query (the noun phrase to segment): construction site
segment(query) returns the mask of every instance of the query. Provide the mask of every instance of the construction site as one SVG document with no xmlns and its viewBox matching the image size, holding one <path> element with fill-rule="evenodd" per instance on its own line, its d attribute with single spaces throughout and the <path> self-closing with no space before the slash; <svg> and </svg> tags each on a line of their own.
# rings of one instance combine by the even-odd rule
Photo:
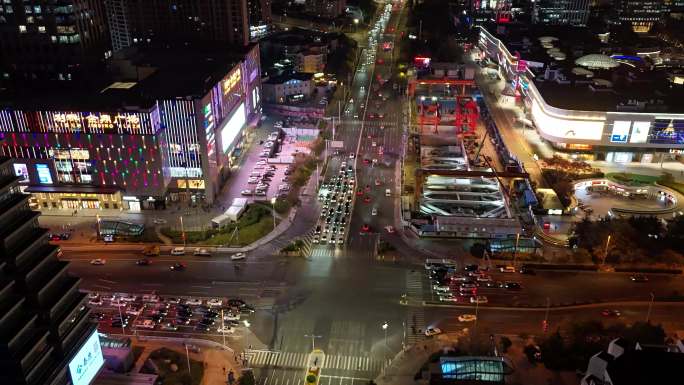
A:
<svg viewBox="0 0 684 385">
<path fill-rule="evenodd" d="M 528 176 L 521 168 L 500 153 L 502 149 L 497 136 L 491 134 L 480 117 L 479 95 L 474 81 L 465 70 L 445 71 L 438 76 L 431 74 L 413 78 L 409 81 L 408 94 L 411 105 L 411 135 L 407 150 L 404 185 L 413 187 L 404 190 L 402 205 L 404 219 L 415 233 L 422 237 L 467 238 L 507 238 L 522 234 L 526 232 L 519 219 L 518 197 L 524 197 L 523 191 Z"/>
</svg>

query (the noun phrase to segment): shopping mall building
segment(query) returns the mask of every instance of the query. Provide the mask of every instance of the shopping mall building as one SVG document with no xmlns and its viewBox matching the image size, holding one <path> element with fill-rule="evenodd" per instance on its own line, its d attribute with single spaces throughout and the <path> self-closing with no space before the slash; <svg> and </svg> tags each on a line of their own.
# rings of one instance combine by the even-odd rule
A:
<svg viewBox="0 0 684 385">
<path fill-rule="evenodd" d="M 3 95 L 0 113 L 0 155 L 13 158 L 15 174 L 21 177 L 21 189 L 32 194 L 31 205 L 42 210 L 57 209 L 114 209 L 135 211 L 165 207 L 170 201 L 191 200 L 198 204 L 211 203 L 234 166 L 250 124 L 258 121 L 261 114 L 259 48 L 256 44 L 230 56 L 184 55 L 180 57 L 170 52 L 146 52 L 140 56 L 113 61 L 122 80 L 108 80 L 95 91 L 82 90 L 60 95 L 57 90 L 46 90 L 30 98 Z"/>
<path fill-rule="evenodd" d="M 554 36 L 555 30 L 534 31 L 526 29 L 523 35 L 510 28 L 504 31 L 500 26 L 493 28 L 480 27 L 479 43 L 474 55 L 485 68 L 490 68 L 507 81 L 505 97 L 522 107 L 529 119 L 522 119 L 517 123 L 533 125 L 541 137 L 557 149 L 585 159 L 624 163 L 635 162 L 649 163 L 679 159 L 679 154 L 684 152 L 684 111 L 682 79 L 676 75 L 678 69 L 663 64 L 668 62 L 658 47 L 638 49 L 631 55 L 621 54 L 600 40 L 607 37 L 598 35 L 585 37 L 586 29 L 565 30 L 565 35 Z M 595 40 L 602 54 L 597 54 L 592 44 L 586 42 Z"/>
</svg>

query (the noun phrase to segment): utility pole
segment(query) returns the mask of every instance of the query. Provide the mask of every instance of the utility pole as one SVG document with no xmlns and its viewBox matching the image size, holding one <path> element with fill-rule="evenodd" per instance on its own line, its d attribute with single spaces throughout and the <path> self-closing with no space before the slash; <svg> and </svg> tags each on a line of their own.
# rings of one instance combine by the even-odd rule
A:
<svg viewBox="0 0 684 385">
<path fill-rule="evenodd" d="M 653 304 L 655 296 L 653 292 L 651 292 L 650 295 L 650 300 L 647 313 L 646 322 L 649 323 Z"/>
</svg>

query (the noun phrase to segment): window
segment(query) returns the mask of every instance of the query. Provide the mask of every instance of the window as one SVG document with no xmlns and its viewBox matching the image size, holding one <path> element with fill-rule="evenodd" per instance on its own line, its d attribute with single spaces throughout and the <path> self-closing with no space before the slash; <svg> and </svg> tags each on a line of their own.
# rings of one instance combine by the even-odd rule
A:
<svg viewBox="0 0 684 385">
<path fill-rule="evenodd" d="M 22 33 L 26 33 L 27 31 L 27 29 L 25 25 L 19 25 L 19 32 Z"/>
</svg>

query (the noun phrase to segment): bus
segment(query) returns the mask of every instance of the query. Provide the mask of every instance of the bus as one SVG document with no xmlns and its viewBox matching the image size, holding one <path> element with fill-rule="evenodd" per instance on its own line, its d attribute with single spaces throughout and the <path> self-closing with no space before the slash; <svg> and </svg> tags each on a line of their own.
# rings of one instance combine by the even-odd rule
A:
<svg viewBox="0 0 684 385">
<path fill-rule="evenodd" d="M 431 270 L 439 268 L 456 269 L 458 264 L 452 260 L 446 259 L 426 258 L 424 265 L 426 270 Z"/>
</svg>

